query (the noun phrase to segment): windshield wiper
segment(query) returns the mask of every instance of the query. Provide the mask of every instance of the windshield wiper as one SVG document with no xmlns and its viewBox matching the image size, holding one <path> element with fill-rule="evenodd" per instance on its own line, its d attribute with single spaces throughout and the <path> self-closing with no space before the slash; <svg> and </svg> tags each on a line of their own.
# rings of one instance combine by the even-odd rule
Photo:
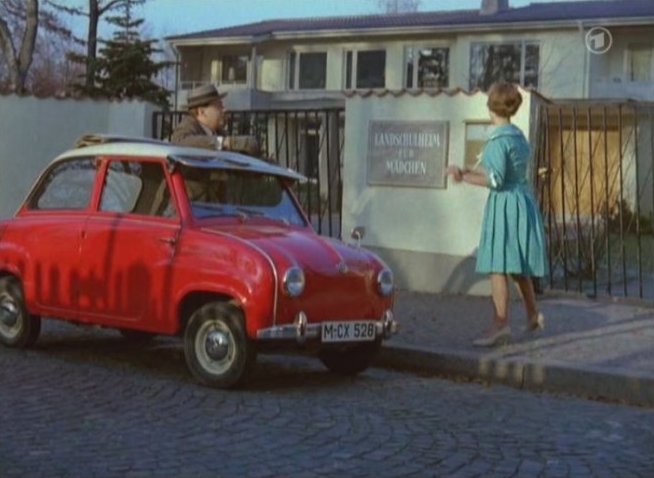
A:
<svg viewBox="0 0 654 478">
<path fill-rule="evenodd" d="M 237 206 L 234 208 L 239 212 L 244 214 L 248 216 L 258 216 L 269 217 L 263 212 L 258 210 L 245 207 Z"/>
<path fill-rule="evenodd" d="M 290 223 L 287 218 L 282 218 L 276 217 L 269 215 L 262 211 L 244 207 L 239 206 L 235 208 L 240 212 L 247 214 L 250 216 L 261 217 L 275 221 L 281 222 L 286 225 L 289 225 Z"/>
</svg>

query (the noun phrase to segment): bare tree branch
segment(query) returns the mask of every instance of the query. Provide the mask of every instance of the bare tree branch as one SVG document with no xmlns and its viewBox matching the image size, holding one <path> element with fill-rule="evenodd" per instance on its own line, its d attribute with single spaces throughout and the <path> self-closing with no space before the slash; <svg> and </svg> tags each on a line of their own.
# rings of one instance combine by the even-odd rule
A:
<svg viewBox="0 0 654 478">
<path fill-rule="evenodd" d="M 71 15 L 82 16 L 89 16 L 88 12 L 87 12 L 80 8 L 66 6 L 62 5 L 57 2 L 50 0 L 45 0 L 45 3 L 50 6 L 57 10 Z"/>
<path fill-rule="evenodd" d="M 99 16 L 101 16 L 105 13 L 113 8 L 119 4 L 122 0 L 112 0 L 107 3 L 107 4 L 103 6 L 99 6 L 98 11 Z"/>
</svg>

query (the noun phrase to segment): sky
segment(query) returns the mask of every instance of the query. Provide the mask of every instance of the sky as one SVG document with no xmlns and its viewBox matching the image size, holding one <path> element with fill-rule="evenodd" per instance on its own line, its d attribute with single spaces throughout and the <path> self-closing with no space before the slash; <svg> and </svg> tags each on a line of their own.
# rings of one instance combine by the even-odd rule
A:
<svg viewBox="0 0 654 478">
<path fill-rule="evenodd" d="M 149 0 L 146 4 L 137 11 L 137 15 L 145 19 L 147 36 L 157 38 L 256 22 L 269 19 L 359 15 L 381 13 L 377 0 Z M 475 9 L 480 8 L 481 0 L 421 0 L 420 11 Z M 566 0 L 509 0 L 509 6 L 514 7 L 524 6 L 532 3 L 550 3 Z M 75 0 L 69 3 L 79 3 L 80 0 Z"/>
</svg>

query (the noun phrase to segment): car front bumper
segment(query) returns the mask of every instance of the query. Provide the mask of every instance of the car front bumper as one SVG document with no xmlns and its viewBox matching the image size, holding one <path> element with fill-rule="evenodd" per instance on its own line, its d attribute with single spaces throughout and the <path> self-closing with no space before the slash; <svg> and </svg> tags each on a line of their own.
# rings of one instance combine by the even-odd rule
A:
<svg viewBox="0 0 654 478">
<path fill-rule="evenodd" d="M 309 323 L 306 314 L 300 311 L 296 316 L 292 324 L 277 326 L 261 329 L 257 333 L 257 339 L 262 340 L 295 340 L 301 344 L 310 339 L 317 339 L 321 337 L 323 323 Z M 395 319 L 392 311 L 388 308 L 379 320 L 373 321 L 375 325 L 375 340 L 387 339 L 397 333 L 399 325 Z"/>
</svg>

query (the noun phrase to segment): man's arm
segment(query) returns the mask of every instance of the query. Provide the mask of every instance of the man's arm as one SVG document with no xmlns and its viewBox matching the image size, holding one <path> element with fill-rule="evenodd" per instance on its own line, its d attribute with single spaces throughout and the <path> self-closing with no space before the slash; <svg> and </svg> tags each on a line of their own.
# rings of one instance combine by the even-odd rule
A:
<svg viewBox="0 0 654 478">
<path fill-rule="evenodd" d="M 258 142 L 255 136 L 249 135 L 233 135 L 225 138 L 225 142 L 224 149 L 242 153 L 254 156 L 259 156 L 261 152 Z"/>
<path fill-rule="evenodd" d="M 197 135 L 199 134 L 181 134 L 175 131 L 171 137 L 171 142 L 175 144 L 186 146 L 195 147 L 213 150 L 216 150 L 216 138 L 205 134 Z"/>
</svg>

